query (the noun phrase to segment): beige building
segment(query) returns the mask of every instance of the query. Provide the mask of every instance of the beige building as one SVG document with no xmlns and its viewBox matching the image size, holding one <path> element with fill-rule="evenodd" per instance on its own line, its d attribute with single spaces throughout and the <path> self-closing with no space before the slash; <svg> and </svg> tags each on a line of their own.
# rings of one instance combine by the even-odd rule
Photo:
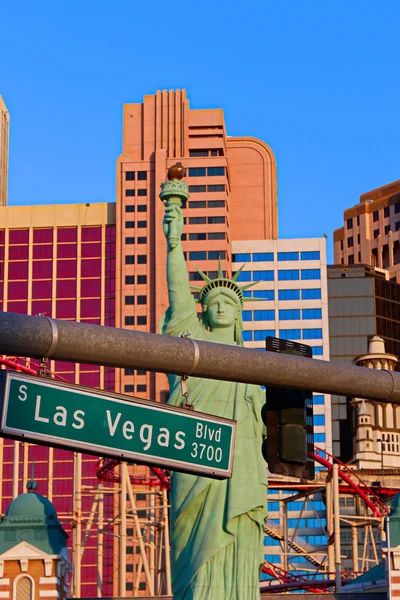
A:
<svg viewBox="0 0 400 600">
<path fill-rule="evenodd" d="M 388 270 L 390 280 L 400 283 L 400 181 L 396 181 L 365 193 L 360 196 L 360 203 L 344 211 L 344 227 L 334 230 L 334 264 L 364 264 Z"/>
<path fill-rule="evenodd" d="M 5 104 L 1 96 L 0 97 L 0 206 L 5 206 L 7 202 L 8 174 L 8 158 L 9 136 L 9 113 Z"/>
</svg>

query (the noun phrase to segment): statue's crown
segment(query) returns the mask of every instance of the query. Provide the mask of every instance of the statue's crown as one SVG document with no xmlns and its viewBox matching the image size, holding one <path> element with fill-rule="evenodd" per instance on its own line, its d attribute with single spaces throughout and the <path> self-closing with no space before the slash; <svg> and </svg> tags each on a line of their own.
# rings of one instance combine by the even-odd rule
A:
<svg viewBox="0 0 400 600">
<path fill-rule="evenodd" d="M 199 293 L 199 297 L 198 302 L 203 303 L 209 293 L 213 290 L 218 288 L 223 289 L 228 289 L 233 292 L 237 297 L 242 307 L 245 301 L 249 301 L 258 300 L 251 297 L 246 299 L 243 294 L 243 291 L 255 285 L 260 282 L 254 282 L 248 283 L 241 287 L 237 282 L 237 280 L 245 265 L 244 265 L 229 279 L 224 276 L 220 262 L 219 261 L 218 276 L 214 279 L 210 278 L 196 266 L 194 266 L 206 284 L 201 288 L 192 285 L 191 288 Z"/>
</svg>

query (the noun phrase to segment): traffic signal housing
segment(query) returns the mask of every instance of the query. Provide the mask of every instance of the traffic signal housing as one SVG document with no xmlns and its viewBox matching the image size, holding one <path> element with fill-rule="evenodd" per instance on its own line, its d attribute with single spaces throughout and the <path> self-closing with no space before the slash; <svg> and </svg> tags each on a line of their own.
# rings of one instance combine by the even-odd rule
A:
<svg viewBox="0 0 400 600">
<path fill-rule="evenodd" d="M 266 386 L 266 403 L 262 409 L 262 418 L 267 428 L 267 437 L 262 446 L 262 452 L 271 474 L 284 475 L 298 478 L 309 481 L 314 479 L 315 475 L 314 461 L 312 457 L 314 450 L 313 415 L 313 405 L 312 392 L 292 389 Z M 266 337 L 266 350 L 310 358 L 312 357 L 312 348 L 307 345 L 272 337 Z"/>
</svg>

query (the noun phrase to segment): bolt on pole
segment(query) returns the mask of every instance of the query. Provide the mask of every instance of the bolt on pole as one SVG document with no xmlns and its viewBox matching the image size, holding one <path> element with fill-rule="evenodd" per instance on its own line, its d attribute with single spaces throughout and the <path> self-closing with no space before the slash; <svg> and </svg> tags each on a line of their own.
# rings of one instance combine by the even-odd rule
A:
<svg viewBox="0 0 400 600">
<path fill-rule="evenodd" d="M 47 317 L 36 317 L 4 312 L 0 312 L 0 354 L 24 357 L 43 358 L 124 368 L 131 367 L 166 373 L 213 379 L 282 387 L 355 397 L 400 404 L 400 374 L 392 371 L 377 370 L 288 355 L 202 341 L 193 342 L 190 338 L 182 338 L 51 319 Z"/>
</svg>

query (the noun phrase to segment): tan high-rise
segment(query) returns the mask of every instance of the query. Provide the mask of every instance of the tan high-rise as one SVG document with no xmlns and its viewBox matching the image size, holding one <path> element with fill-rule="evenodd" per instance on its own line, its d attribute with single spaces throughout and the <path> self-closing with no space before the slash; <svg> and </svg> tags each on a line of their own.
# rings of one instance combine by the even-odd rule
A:
<svg viewBox="0 0 400 600">
<path fill-rule="evenodd" d="M 335 264 L 364 264 L 388 270 L 390 280 L 400 283 L 400 181 L 396 181 L 365 193 L 360 196 L 360 203 L 344 211 L 344 226 L 334 231 L 334 258 Z"/>
<path fill-rule="evenodd" d="M 0 97 L 0 206 L 7 206 L 8 176 L 8 158 L 9 136 L 9 113 L 5 104 L 1 96 Z"/>
</svg>

